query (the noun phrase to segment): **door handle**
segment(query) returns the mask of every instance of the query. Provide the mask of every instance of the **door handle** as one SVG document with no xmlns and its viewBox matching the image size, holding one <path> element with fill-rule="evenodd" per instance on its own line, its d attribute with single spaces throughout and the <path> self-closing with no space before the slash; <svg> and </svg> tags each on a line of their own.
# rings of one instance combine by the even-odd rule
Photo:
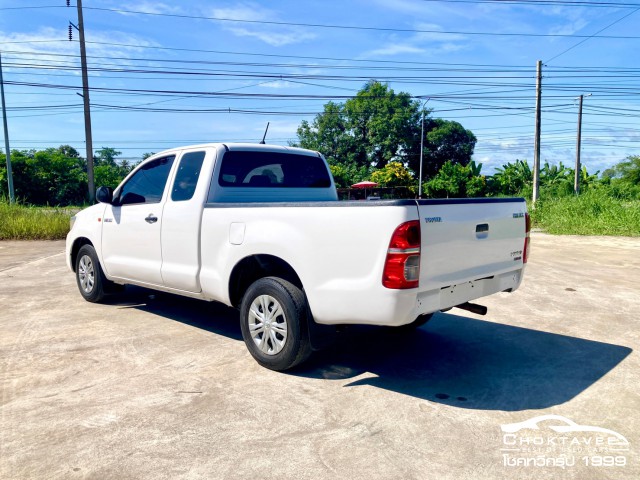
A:
<svg viewBox="0 0 640 480">
<path fill-rule="evenodd" d="M 476 225 L 476 238 L 480 239 L 484 239 L 488 237 L 489 233 L 489 225 L 490 224 L 486 223 L 484 224 L 480 224 Z"/>
<path fill-rule="evenodd" d="M 158 218 L 152 214 L 148 214 L 150 215 L 145 218 L 145 220 L 146 222 L 151 224 L 157 222 L 158 220 Z"/>
</svg>

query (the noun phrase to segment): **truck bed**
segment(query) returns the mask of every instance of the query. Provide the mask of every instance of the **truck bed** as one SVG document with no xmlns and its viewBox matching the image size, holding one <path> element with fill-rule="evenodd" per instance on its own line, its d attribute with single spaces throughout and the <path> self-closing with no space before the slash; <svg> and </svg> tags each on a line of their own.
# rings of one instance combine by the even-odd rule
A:
<svg viewBox="0 0 640 480">
<path fill-rule="evenodd" d="M 212 298 L 230 304 L 224 272 L 243 258 L 268 251 L 287 261 L 300 277 L 316 322 L 326 324 L 350 323 L 399 325 L 412 322 L 418 315 L 436 311 L 503 290 L 515 290 L 520 283 L 523 260 L 526 202 L 521 198 L 483 198 L 479 199 L 453 199 L 309 202 L 210 203 L 205 205 L 201 243 L 204 245 L 221 236 L 214 233 L 233 225 L 234 232 L 242 231 L 242 239 L 226 240 L 203 249 L 201 278 L 204 291 Z M 402 222 L 420 221 L 421 239 L 420 277 L 418 289 L 391 290 L 382 286 L 382 274 L 390 239 L 395 228 Z"/>
</svg>

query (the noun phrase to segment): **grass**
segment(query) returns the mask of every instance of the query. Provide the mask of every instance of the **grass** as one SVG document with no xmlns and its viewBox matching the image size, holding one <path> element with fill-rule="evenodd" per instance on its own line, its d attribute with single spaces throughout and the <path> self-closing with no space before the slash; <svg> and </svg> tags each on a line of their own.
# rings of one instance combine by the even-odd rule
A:
<svg viewBox="0 0 640 480">
<path fill-rule="evenodd" d="M 537 203 L 535 209 L 529 208 L 534 226 L 552 234 L 630 236 L 640 236 L 640 200 L 621 200 L 608 195 L 606 191 L 590 190 L 579 196 L 566 196 L 554 198 L 542 198 Z M 27 206 L 18 204 L 11 204 L 0 198 L 0 240 L 47 240 L 64 239 L 69 230 L 69 219 L 75 209 Z"/>
<path fill-rule="evenodd" d="M 543 198 L 537 202 L 535 209 L 530 208 L 534 227 L 540 228 L 550 234 L 589 235 L 628 236 L 640 236 L 640 200 L 623 200 L 612 197 L 603 191 L 593 190 L 584 193 L 579 196 L 568 196 L 556 198 Z"/>
<path fill-rule="evenodd" d="M 18 204 L 11 204 L 0 199 L 0 240 L 51 240 L 64 239 L 69 230 L 70 224 L 69 220 L 72 214 L 69 209 L 27 206 Z"/>
</svg>

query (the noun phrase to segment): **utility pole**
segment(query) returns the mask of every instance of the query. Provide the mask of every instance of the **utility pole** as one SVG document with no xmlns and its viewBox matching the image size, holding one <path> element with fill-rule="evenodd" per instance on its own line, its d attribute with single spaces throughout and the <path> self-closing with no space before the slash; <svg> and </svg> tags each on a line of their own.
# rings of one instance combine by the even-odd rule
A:
<svg viewBox="0 0 640 480">
<path fill-rule="evenodd" d="M 419 189 L 418 198 L 421 199 L 422 197 L 422 188 L 423 166 L 423 150 L 424 128 L 424 106 L 423 109 L 421 119 L 421 136 L 420 153 L 420 157 L 419 180 Z"/>
<path fill-rule="evenodd" d="M 579 98 L 578 121 L 577 133 L 576 150 L 575 172 L 574 183 L 574 192 L 577 196 L 579 193 L 580 168 L 581 136 L 582 113 L 583 99 L 583 95 L 580 95 Z"/>
<path fill-rule="evenodd" d="M 15 203 L 15 198 L 11 165 L 10 151 L 8 131 L 6 109 L 4 90 L 1 53 L 0 54 L 0 93 L 2 106 L 4 133 L 7 171 L 8 189 L 9 193 L 10 203 Z"/>
<path fill-rule="evenodd" d="M 580 154 L 581 156 L 581 129 L 582 121 L 583 99 L 584 95 L 580 94 L 579 99 L 578 120 L 577 133 L 576 150 L 576 154 L 574 184 L 574 194 L 579 195 L 580 189 L 581 163 Z M 590 96 L 591 94 L 586 95 Z"/>
<path fill-rule="evenodd" d="M 86 158 L 87 162 L 88 190 L 90 203 L 94 203 L 95 196 L 94 173 L 94 165 L 93 154 L 91 121 L 89 89 L 87 68 L 86 49 L 84 31 L 82 0 L 77 0 L 77 4 L 78 26 L 81 58 L 83 93 L 85 128 Z M 69 2 L 66 3 L 69 7 Z"/>
<path fill-rule="evenodd" d="M 534 152 L 533 191 L 532 200 L 534 207 L 539 195 L 539 183 L 540 161 L 540 147 L 541 125 L 541 91 L 542 69 L 542 61 L 538 60 L 537 65 L 536 99 L 536 114 L 535 129 Z"/>
<path fill-rule="evenodd" d="M 424 130 L 424 116 L 426 103 L 431 99 L 429 98 L 426 99 L 422 106 L 421 125 L 421 133 L 420 156 L 419 179 L 419 187 L 418 198 L 421 199 L 422 197 L 422 190 L 423 168 L 423 152 Z"/>
</svg>

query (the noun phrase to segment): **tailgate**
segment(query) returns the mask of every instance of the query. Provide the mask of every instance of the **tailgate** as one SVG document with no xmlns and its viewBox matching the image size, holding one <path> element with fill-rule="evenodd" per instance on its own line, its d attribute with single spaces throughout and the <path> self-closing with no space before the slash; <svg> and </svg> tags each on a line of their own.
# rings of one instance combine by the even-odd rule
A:
<svg viewBox="0 0 640 480">
<path fill-rule="evenodd" d="M 526 202 L 521 198 L 483 198 L 474 199 L 418 200 L 418 206 L 421 224 L 421 245 L 420 290 L 431 290 L 489 277 L 521 268 L 526 227 L 525 222 Z"/>
</svg>

